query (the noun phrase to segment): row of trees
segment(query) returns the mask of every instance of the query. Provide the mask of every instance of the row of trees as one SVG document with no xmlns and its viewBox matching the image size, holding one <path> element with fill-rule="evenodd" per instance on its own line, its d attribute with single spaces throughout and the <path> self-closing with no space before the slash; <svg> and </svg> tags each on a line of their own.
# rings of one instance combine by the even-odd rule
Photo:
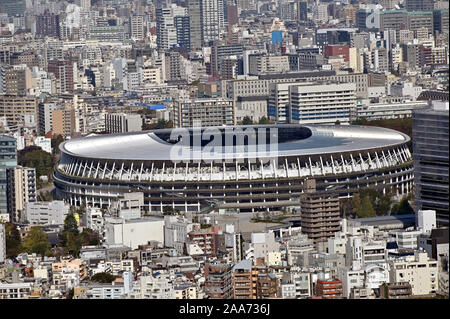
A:
<svg viewBox="0 0 450 319">
<path fill-rule="evenodd" d="M 160 119 L 157 123 L 151 124 L 143 124 L 142 129 L 145 130 L 163 129 L 166 128 L 173 128 L 174 126 L 174 124 L 172 120 L 167 120 Z"/>
<path fill-rule="evenodd" d="M 391 194 L 383 194 L 373 189 L 367 188 L 369 189 L 364 189 L 354 195 L 351 202 L 352 210 L 359 218 L 364 218 L 388 215 L 413 214 L 414 212 L 413 208 L 411 207 L 407 198 L 403 197 L 400 202 L 396 203 L 393 202 Z"/>
<path fill-rule="evenodd" d="M 73 213 L 69 213 L 66 217 L 63 230 L 58 235 L 59 241 L 57 247 L 52 247 L 50 242 L 48 236 L 40 226 L 33 226 L 22 241 L 22 239 L 16 225 L 9 223 L 5 224 L 7 257 L 12 258 L 23 252 L 39 254 L 43 256 L 52 256 L 59 253 L 63 255 L 68 253 L 74 256 L 78 256 L 82 246 L 93 245 L 100 245 L 100 238 L 98 233 L 90 229 L 84 228 L 82 232 L 79 232 L 77 222 Z"/>
<path fill-rule="evenodd" d="M 258 123 L 253 122 L 251 118 L 249 116 L 245 116 L 240 124 L 243 125 L 253 125 L 258 124 L 263 125 L 274 124 L 274 122 L 270 120 L 269 120 L 265 117 L 264 116 L 259 119 Z"/>
</svg>

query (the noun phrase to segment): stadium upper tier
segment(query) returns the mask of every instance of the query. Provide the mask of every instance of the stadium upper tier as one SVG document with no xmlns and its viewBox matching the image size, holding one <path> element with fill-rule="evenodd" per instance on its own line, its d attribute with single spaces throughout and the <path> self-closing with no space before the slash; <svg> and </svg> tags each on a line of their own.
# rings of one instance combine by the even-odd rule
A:
<svg viewBox="0 0 450 319">
<path fill-rule="evenodd" d="M 328 126 L 274 125 L 270 126 L 213 127 L 198 129 L 168 129 L 120 134 L 102 135 L 97 135 L 65 142 L 59 146 L 62 153 L 82 158 L 116 160 L 157 161 L 178 160 L 187 161 L 253 158 L 303 156 L 322 154 L 342 153 L 380 148 L 403 144 L 409 141 L 409 137 L 399 132 L 379 127 L 347 126 L 342 125 Z M 199 151 L 194 148 L 196 136 L 203 136 L 203 140 L 197 139 L 204 149 L 208 148 L 207 152 Z M 215 136 L 213 142 L 218 142 L 218 146 L 211 150 L 211 145 L 206 145 L 212 141 L 210 136 Z M 174 145 L 180 145 L 180 152 L 174 152 Z M 183 139 L 174 140 L 179 137 Z"/>
</svg>

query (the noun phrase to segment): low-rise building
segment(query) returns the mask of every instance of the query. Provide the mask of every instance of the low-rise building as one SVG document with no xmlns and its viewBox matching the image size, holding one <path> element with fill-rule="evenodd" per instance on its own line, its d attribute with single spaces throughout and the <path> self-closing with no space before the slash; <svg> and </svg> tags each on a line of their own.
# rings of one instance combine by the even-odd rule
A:
<svg viewBox="0 0 450 319">
<path fill-rule="evenodd" d="M 50 202 L 30 202 L 25 204 L 25 220 L 29 223 L 33 225 L 64 225 L 64 221 L 70 210 L 70 206 L 63 201 L 59 201 L 55 200 Z"/>
<path fill-rule="evenodd" d="M 439 270 L 437 261 L 429 258 L 426 252 L 416 251 L 414 256 L 407 256 L 389 261 L 390 271 L 390 283 L 402 283 L 406 282 L 411 284 L 411 291 L 412 295 L 429 295 L 437 292 L 439 287 L 438 284 Z"/>
<path fill-rule="evenodd" d="M 335 299 L 342 298 L 343 296 L 343 288 L 342 281 L 335 279 L 326 280 L 322 280 L 318 279 L 316 283 L 316 296 L 322 297 L 324 299 Z"/>
</svg>

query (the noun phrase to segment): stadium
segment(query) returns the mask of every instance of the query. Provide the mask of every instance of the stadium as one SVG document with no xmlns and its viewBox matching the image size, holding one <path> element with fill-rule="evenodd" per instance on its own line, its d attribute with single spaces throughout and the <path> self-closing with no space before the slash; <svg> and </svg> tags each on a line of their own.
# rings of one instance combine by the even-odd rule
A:
<svg viewBox="0 0 450 319">
<path fill-rule="evenodd" d="M 67 141 L 60 145 L 61 157 L 54 170 L 54 180 L 57 197 L 64 199 L 76 206 L 83 205 L 106 208 L 126 192 L 143 192 L 145 209 L 151 212 L 161 212 L 166 205 L 182 211 L 201 211 L 210 207 L 233 208 L 248 212 L 279 208 L 285 206 L 296 206 L 304 189 L 304 180 L 315 179 L 317 192 L 333 193 L 342 198 L 350 197 L 361 188 L 372 187 L 384 193 L 390 191 L 400 195 L 410 193 L 413 183 L 413 167 L 412 156 L 407 146 L 410 139 L 406 134 L 385 128 L 342 125 L 256 125 L 248 126 L 178 129 L 167 129 L 107 135 L 95 135 Z M 216 141 L 218 146 L 211 148 L 212 135 Z M 200 140 L 200 146 L 194 146 L 196 141 Z"/>
</svg>

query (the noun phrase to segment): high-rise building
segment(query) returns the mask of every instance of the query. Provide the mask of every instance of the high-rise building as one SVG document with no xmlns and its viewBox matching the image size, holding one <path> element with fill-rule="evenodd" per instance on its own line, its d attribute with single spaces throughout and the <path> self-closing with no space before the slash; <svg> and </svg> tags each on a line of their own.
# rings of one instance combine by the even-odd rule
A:
<svg viewBox="0 0 450 319">
<path fill-rule="evenodd" d="M 297 5 L 297 20 L 302 22 L 307 21 L 307 1 L 302 1 L 298 0 Z"/>
<path fill-rule="evenodd" d="M 329 238 L 333 238 L 335 233 L 341 230 L 340 219 L 340 207 L 338 195 L 316 193 L 315 179 L 305 181 L 306 189 L 304 194 L 301 198 L 301 210 L 302 232 L 307 234 L 308 238 L 313 239 L 315 244 L 326 241 Z"/>
<path fill-rule="evenodd" d="M 58 92 L 63 93 L 73 93 L 74 85 L 73 67 L 73 63 L 69 60 L 52 60 L 48 62 L 48 72 L 54 74 L 57 80 L 56 84 Z"/>
<path fill-rule="evenodd" d="M 186 15 L 182 15 L 184 16 L 175 16 L 174 18 L 174 22 L 176 30 L 177 40 L 177 45 L 182 48 L 184 48 L 188 51 L 190 51 L 190 17 Z"/>
<path fill-rule="evenodd" d="M 433 101 L 431 108 L 416 110 L 413 111 L 413 126 L 412 133 L 414 165 L 415 203 L 417 210 L 435 210 L 438 225 L 448 225 L 449 221 L 449 169 L 448 165 L 449 161 L 449 102 Z"/>
<path fill-rule="evenodd" d="M 188 0 L 188 14 L 190 18 L 190 37 L 191 35 L 190 44 L 192 49 L 202 49 L 202 27 L 201 10 L 201 6 L 202 0 Z"/>
<path fill-rule="evenodd" d="M 206 263 L 204 267 L 205 284 L 204 288 L 205 294 L 209 296 L 212 299 L 231 299 L 233 295 L 232 268 L 232 266 L 227 264 L 218 264 Z"/>
<path fill-rule="evenodd" d="M 262 264 L 262 260 L 258 260 L 254 265 L 251 260 L 245 259 L 234 266 L 232 271 L 233 281 L 233 299 L 261 299 L 276 298 L 281 296 L 279 289 L 279 282 L 277 277 L 273 274 L 268 272 L 268 267 Z"/>
<path fill-rule="evenodd" d="M 201 0 L 201 20 L 202 36 L 202 40 L 203 44 L 208 44 L 209 42 L 219 40 L 220 29 L 221 25 L 220 17 L 222 16 L 222 27 L 223 25 L 223 5 L 221 8 L 218 3 L 221 3 L 221 0 Z M 219 13 L 222 12 L 222 15 Z"/>
<path fill-rule="evenodd" d="M 211 126 L 234 125 L 236 124 L 236 117 L 235 104 L 232 100 L 220 98 L 214 99 L 205 99 L 185 100 L 175 101 L 174 108 L 174 118 L 175 126 L 185 128 L 199 126 Z"/>
<path fill-rule="evenodd" d="M 4 263 L 6 259 L 6 228 L 4 224 L 0 223 L 0 264 Z"/>
<path fill-rule="evenodd" d="M 35 168 L 30 168 L 19 166 L 7 169 L 8 199 L 8 209 L 10 216 L 10 220 L 16 222 L 20 222 L 24 213 L 25 203 L 36 201 L 36 172 Z"/>
<path fill-rule="evenodd" d="M 59 14 L 50 13 L 47 9 L 44 13 L 36 16 L 36 36 L 41 37 L 46 37 L 46 36 L 50 37 L 59 38 L 60 32 L 60 23 Z"/>
<path fill-rule="evenodd" d="M 130 16 L 130 35 L 132 40 L 139 41 L 143 40 L 145 36 L 144 31 L 144 17 L 141 15 Z"/>
<path fill-rule="evenodd" d="M 116 133 L 133 132 L 142 130 L 142 117 L 138 114 L 116 114 L 105 114 L 105 128 L 108 133 Z"/>
<path fill-rule="evenodd" d="M 296 123 L 305 124 L 309 123 L 324 124 L 326 123 L 333 124 L 337 121 L 341 123 L 348 123 L 352 120 L 356 105 L 355 91 L 356 87 L 354 83 L 330 84 L 325 84 L 303 83 L 293 85 L 289 87 L 289 108 L 287 116 L 289 123 Z"/>
<path fill-rule="evenodd" d="M 226 24 L 224 10 L 224 0 L 188 0 L 188 13 L 190 17 L 190 24 L 191 46 L 194 49 L 201 49 L 203 44 L 209 44 L 209 42 L 219 40 L 220 32 L 225 29 Z"/>
<path fill-rule="evenodd" d="M 17 166 L 17 158 L 16 139 L 12 137 L 6 136 L 0 136 L 0 214 L 8 214 L 8 198 L 7 169 L 13 167 Z"/>
<path fill-rule="evenodd" d="M 5 117 L 8 125 L 15 125 L 22 121 L 22 116 L 28 114 L 32 115 L 36 115 L 37 111 L 37 101 L 35 97 L 29 96 L 2 95 L 1 95 L 0 96 L 0 117 Z"/>
<path fill-rule="evenodd" d="M 66 136 L 70 136 L 75 130 L 75 109 L 69 107 L 65 107 L 67 108 L 52 110 L 52 130 L 54 134 Z"/>
<path fill-rule="evenodd" d="M 52 131 L 52 112 L 57 109 L 57 104 L 53 102 L 43 102 L 38 104 L 38 126 L 39 134 L 45 134 L 51 131 Z"/>
<path fill-rule="evenodd" d="M 176 6 L 175 4 L 167 8 L 156 8 L 157 45 L 159 51 L 166 51 L 178 45 L 190 48 L 190 28 L 189 15 L 188 17 L 186 8 Z"/>
</svg>

